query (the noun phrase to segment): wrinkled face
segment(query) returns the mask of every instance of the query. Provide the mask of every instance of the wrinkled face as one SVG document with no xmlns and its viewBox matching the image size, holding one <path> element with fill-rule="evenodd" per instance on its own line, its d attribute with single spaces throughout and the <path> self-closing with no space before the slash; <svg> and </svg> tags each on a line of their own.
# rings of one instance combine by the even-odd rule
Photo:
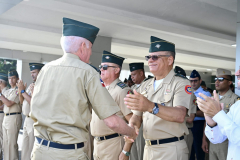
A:
<svg viewBox="0 0 240 160">
<path fill-rule="evenodd" d="M 140 70 L 134 70 L 136 71 L 132 71 L 131 74 L 132 81 L 136 84 L 140 84 L 141 82 L 142 71 Z"/>
<path fill-rule="evenodd" d="M 39 71 L 40 70 L 37 69 L 30 71 L 31 72 L 31 76 L 34 82 L 36 81 Z"/>
<path fill-rule="evenodd" d="M 190 82 L 191 86 L 193 89 L 193 90 L 197 90 L 199 88 L 202 81 L 203 80 L 199 80 L 199 77 L 195 77 L 197 78 L 190 78 Z"/>
<path fill-rule="evenodd" d="M 15 76 L 12 76 L 8 77 L 9 84 L 12 86 L 15 86 L 18 80 L 19 79 Z"/>
<path fill-rule="evenodd" d="M 89 63 L 89 60 L 92 53 L 92 43 L 89 43 L 89 44 L 88 48 L 87 45 L 84 43 L 82 46 L 82 54 L 80 58 L 83 62 L 88 63 Z"/>
<path fill-rule="evenodd" d="M 169 55 L 169 53 L 165 51 L 159 51 L 161 52 L 157 52 L 149 53 L 149 56 L 153 56 L 154 55 L 159 56 L 157 60 L 153 60 L 151 57 L 148 61 L 148 63 L 151 74 L 152 72 L 156 77 L 156 75 L 160 75 L 166 71 L 169 66 L 172 65 L 173 61 L 173 57 L 172 56 L 166 57 L 160 57 L 161 55 L 165 56 L 163 55 Z"/>
<path fill-rule="evenodd" d="M 109 66 L 107 68 L 107 70 L 104 70 L 103 67 L 100 69 L 101 73 L 101 78 L 103 81 L 107 81 L 106 80 L 111 78 L 115 76 L 113 75 L 115 75 L 117 71 L 116 72 L 117 67 L 119 69 L 118 65 L 113 63 L 101 63 L 102 66 L 105 65 Z"/>
<path fill-rule="evenodd" d="M 223 81 L 218 81 L 220 80 L 215 81 L 215 87 L 217 91 L 224 91 L 229 89 L 231 82 L 232 81 L 228 80 L 228 76 L 223 76 L 225 75 L 221 76 L 217 76 L 217 78 L 222 77 L 227 79 L 223 79 Z"/>
</svg>

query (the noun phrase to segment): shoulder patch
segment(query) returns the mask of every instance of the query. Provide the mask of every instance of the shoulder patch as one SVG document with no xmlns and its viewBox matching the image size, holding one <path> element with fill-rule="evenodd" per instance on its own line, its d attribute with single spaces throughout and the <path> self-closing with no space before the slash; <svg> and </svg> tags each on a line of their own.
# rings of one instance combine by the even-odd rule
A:
<svg viewBox="0 0 240 160">
<path fill-rule="evenodd" d="M 176 73 L 175 76 L 180 77 L 185 79 L 189 79 L 188 78 L 178 73 Z"/>
<path fill-rule="evenodd" d="M 192 90 L 190 85 L 186 85 L 185 88 L 185 92 L 188 94 L 192 94 Z"/>
<path fill-rule="evenodd" d="M 122 82 L 118 82 L 117 84 L 120 88 L 124 89 L 123 88 L 129 87 L 124 83 Z"/>
</svg>

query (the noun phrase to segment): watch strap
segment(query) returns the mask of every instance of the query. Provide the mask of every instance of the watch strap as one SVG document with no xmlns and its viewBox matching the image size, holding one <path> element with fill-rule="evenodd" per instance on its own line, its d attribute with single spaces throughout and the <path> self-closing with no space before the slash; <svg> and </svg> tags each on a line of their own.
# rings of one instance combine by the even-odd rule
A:
<svg viewBox="0 0 240 160">
<path fill-rule="evenodd" d="M 130 156 L 130 152 L 128 152 L 124 150 L 121 151 L 127 156 Z"/>
</svg>

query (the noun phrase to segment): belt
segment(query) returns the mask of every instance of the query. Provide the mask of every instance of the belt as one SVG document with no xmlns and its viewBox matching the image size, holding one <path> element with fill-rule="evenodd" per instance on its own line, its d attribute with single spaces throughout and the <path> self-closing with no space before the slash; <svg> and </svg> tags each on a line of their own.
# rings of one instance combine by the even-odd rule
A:
<svg viewBox="0 0 240 160">
<path fill-rule="evenodd" d="M 6 116 L 12 115 L 21 114 L 21 112 L 15 112 L 13 113 L 5 113 L 5 117 Z"/>
<path fill-rule="evenodd" d="M 109 139 L 121 136 L 123 135 L 116 133 L 111 135 L 100 137 L 93 137 L 98 141 L 100 141 Z"/>
<path fill-rule="evenodd" d="M 0 113 L 5 113 L 2 111 L 0 111 Z"/>
<path fill-rule="evenodd" d="M 182 140 L 184 139 L 184 136 L 180 136 L 182 137 L 176 137 L 164 139 L 158 140 L 145 140 L 145 142 L 147 146 L 156 145 L 162 144 L 169 143 Z"/>
<path fill-rule="evenodd" d="M 75 144 L 61 144 L 45 140 L 38 137 L 36 137 L 37 142 L 40 144 L 54 148 L 61 149 L 75 149 Z M 79 147 L 80 148 L 84 147 L 84 143 L 83 142 L 81 143 L 77 143 L 76 145 L 78 150 Z M 41 142 L 42 140 L 42 144 Z M 49 142 L 49 146 L 48 144 Z"/>
</svg>

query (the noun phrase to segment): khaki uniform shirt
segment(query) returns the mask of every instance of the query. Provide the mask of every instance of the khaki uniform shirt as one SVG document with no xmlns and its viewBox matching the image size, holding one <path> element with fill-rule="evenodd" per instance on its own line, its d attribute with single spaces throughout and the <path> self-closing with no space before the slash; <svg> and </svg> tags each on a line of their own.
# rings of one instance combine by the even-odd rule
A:
<svg viewBox="0 0 240 160">
<path fill-rule="evenodd" d="M 224 113 L 228 113 L 231 106 L 237 101 L 238 101 L 238 97 L 239 99 L 240 97 L 234 93 L 229 89 L 223 96 L 220 100 L 221 101 L 219 102 L 224 104 L 224 109 L 222 109 L 226 112 Z"/>
<path fill-rule="evenodd" d="M 100 119 L 104 119 L 114 114 L 120 110 L 106 89 L 102 85 L 100 82 L 100 77 L 98 72 L 88 64 L 81 61 L 77 55 L 66 53 L 62 57 L 45 65 L 41 70 L 36 81 L 31 101 L 31 110 L 30 115 L 34 122 L 34 135 L 41 138 L 51 141 L 63 144 L 73 144 L 87 141 L 89 135 L 87 127 L 90 124 L 91 116 L 90 108 L 91 106 Z"/>
<path fill-rule="evenodd" d="M 125 116 L 131 113 L 132 113 L 130 109 L 128 109 L 126 105 L 124 103 L 124 99 L 128 93 L 128 92 L 132 90 L 125 84 L 117 78 L 117 79 L 110 84 L 111 85 L 106 88 L 114 100 L 118 105 L 119 106 L 121 111 L 120 111 L 115 114 L 127 122 L 125 118 L 123 117 Z M 93 110 L 92 114 L 92 118 L 90 126 L 91 126 L 91 134 L 94 136 L 104 136 L 114 134 L 115 132 L 105 125 L 104 121 L 99 119 L 94 110 Z"/>
<path fill-rule="evenodd" d="M 8 87 L 5 87 L 2 91 L 3 96 L 5 92 L 6 91 L 8 90 Z M 1 106 L 4 105 L 0 99 L 1 105 Z M 1 108 L 0 111 L 3 111 Z"/>
<path fill-rule="evenodd" d="M 147 78 L 149 77 L 145 78 L 140 84 L 135 84 L 132 86 L 131 87 L 132 90 L 136 89 L 134 90 L 138 91 L 138 90 L 143 83 L 148 80 L 152 78 Z"/>
<path fill-rule="evenodd" d="M 10 101 L 12 101 L 16 103 L 14 104 L 10 107 L 7 107 L 4 103 L 4 113 L 9 113 L 22 112 L 22 109 L 20 105 L 20 99 L 19 101 L 18 90 L 16 86 L 15 88 L 11 88 L 5 91 L 3 94 L 5 97 L 6 98 Z"/>
<path fill-rule="evenodd" d="M 195 114 L 197 110 L 197 100 L 195 95 L 193 94 L 195 93 L 192 93 L 189 107 L 188 113 L 189 114 L 185 116 L 188 117 L 193 113 Z M 192 128 L 193 127 L 193 123 L 187 123 L 186 121 L 186 124 L 188 128 Z"/>
<path fill-rule="evenodd" d="M 25 98 L 23 101 L 22 108 L 22 112 L 25 116 L 29 116 L 30 110 L 30 105 Z M 28 87 L 26 91 L 26 92 L 30 97 L 31 95 L 30 87 Z"/>
<path fill-rule="evenodd" d="M 191 95 L 191 87 L 189 81 L 181 77 L 175 75 L 174 71 L 172 69 L 164 79 L 163 82 L 159 85 L 155 92 L 154 89 L 154 82 L 155 78 L 149 80 L 142 84 L 140 88 L 140 93 L 147 97 L 151 101 L 160 104 L 164 103 L 166 107 L 167 106 L 171 107 L 182 106 L 188 109 L 190 101 Z M 143 116 L 143 132 L 144 138 L 152 140 L 169 138 L 174 137 L 180 137 L 189 133 L 187 128 L 185 122 L 181 123 L 167 121 L 162 119 L 159 117 L 148 112 L 143 113 L 134 111 L 134 114 L 141 116 Z M 161 108 L 160 111 L 161 113 Z"/>
</svg>

